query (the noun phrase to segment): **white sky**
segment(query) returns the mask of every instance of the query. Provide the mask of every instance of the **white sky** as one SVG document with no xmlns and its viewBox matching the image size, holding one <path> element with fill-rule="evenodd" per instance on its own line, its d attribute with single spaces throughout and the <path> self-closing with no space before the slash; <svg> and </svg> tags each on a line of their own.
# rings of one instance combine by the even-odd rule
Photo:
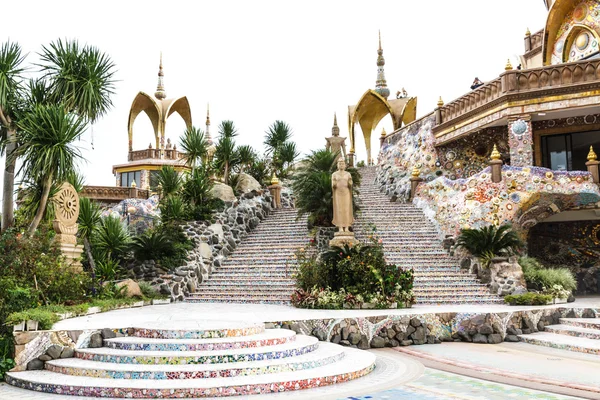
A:
<svg viewBox="0 0 600 400">
<path fill-rule="evenodd" d="M 191 103 L 193 124 L 204 128 L 207 101 L 210 105 L 213 136 L 221 119 L 232 119 L 240 132 L 238 144 L 250 144 L 262 151 L 264 131 L 275 119 L 284 120 L 292 126 L 295 140 L 303 153 L 324 146 L 324 137 L 331 134 L 333 113 L 337 112 L 342 136 L 347 136 L 347 106 L 356 103 L 366 90 L 374 87 L 376 78 L 377 32 L 381 28 L 387 82 L 393 97 L 396 91 L 405 86 L 410 96 L 418 96 L 418 117 L 433 110 L 440 95 L 447 102 L 467 92 L 475 76 L 485 81 L 498 77 L 510 56 L 516 68 L 516 54 L 523 54 L 523 37 L 528 26 L 534 32 L 543 28 L 547 13 L 542 0 L 333 1 L 179 1 L 36 1 L 3 1 L 0 39 L 18 41 L 33 62 L 42 45 L 58 38 L 75 38 L 98 47 L 113 59 L 118 69 L 114 108 L 94 126 L 94 150 L 90 147 L 91 130 L 81 142 L 87 162 L 83 167 L 88 185 L 114 185 L 111 165 L 127 162 L 127 119 L 130 106 L 137 91 L 155 92 L 157 79 L 159 52 L 163 52 L 167 97 L 186 95 Z M 134 125 L 134 149 L 145 149 L 153 139 L 150 122 L 142 113 Z M 167 136 L 176 143 L 185 126 L 179 115 L 172 115 L 167 126 Z M 374 151 L 379 147 L 377 139 L 382 127 L 391 132 L 391 119 L 387 116 L 373 136 Z M 363 139 L 357 135 L 358 160 L 365 159 Z"/>
</svg>

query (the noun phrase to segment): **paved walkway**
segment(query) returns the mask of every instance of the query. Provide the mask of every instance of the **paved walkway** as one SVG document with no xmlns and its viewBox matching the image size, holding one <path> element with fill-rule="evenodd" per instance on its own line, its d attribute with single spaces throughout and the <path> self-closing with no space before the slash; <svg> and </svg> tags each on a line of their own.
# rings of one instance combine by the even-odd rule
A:
<svg viewBox="0 0 600 400">
<path fill-rule="evenodd" d="M 563 400 L 576 398 L 496 383 L 426 368 L 419 362 L 389 349 L 383 350 L 372 350 L 378 357 L 376 368 L 368 377 L 342 384 L 315 389 L 270 395 L 233 397 L 232 399 L 262 400 L 297 399 L 324 400 L 328 399 L 353 400 L 452 400 L 487 400 L 528 399 Z M 0 400 L 86 400 L 90 397 L 54 395 L 29 391 L 12 387 L 5 384 L 0 384 Z"/>
<path fill-rule="evenodd" d="M 387 315 L 408 315 L 430 313 L 463 312 L 475 313 L 502 312 L 513 312 L 521 310 L 547 308 L 557 308 L 566 305 L 532 306 L 515 307 L 504 305 L 456 305 L 422 306 L 417 305 L 409 309 L 375 310 L 315 310 L 299 309 L 285 305 L 206 303 L 197 304 L 189 303 L 175 303 L 175 304 L 144 307 L 118 310 L 60 321 L 54 325 L 54 329 L 74 330 L 87 329 L 120 328 L 176 321 L 199 320 L 255 321 L 268 322 L 319 319 L 363 317 Z M 588 307 L 600 309 L 600 297 L 580 298 L 575 303 L 571 303 L 565 306 L 584 308 Z"/>
</svg>

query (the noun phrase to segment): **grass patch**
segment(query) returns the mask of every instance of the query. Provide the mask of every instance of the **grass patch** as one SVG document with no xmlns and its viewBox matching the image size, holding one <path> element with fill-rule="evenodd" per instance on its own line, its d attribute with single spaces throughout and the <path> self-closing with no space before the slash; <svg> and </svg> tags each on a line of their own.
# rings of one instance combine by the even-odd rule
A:
<svg viewBox="0 0 600 400">
<path fill-rule="evenodd" d="M 505 302 L 511 305 L 545 305 L 552 301 L 553 299 L 551 295 L 540 294 L 538 293 L 528 292 L 528 293 L 517 295 L 509 295 L 504 297 Z"/>
</svg>

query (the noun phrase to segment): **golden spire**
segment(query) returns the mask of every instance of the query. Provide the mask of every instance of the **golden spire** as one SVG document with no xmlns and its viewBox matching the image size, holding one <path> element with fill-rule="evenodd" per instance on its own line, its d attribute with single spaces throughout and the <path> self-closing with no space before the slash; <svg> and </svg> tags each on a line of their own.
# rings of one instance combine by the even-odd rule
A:
<svg viewBox="0 0 600 400">
<path fill-rule="evenodd" d="M 443 101 L 441 96 L 440 96 L 438 101 L 437 104 L 438 107 L 442 107 L 444 105 L 444 101 Z"/>
<path fill-rule="evenodd" d="M 164 100 L 166 97 L 166 93 L 164 85 L 164 77 L 162 59 L 162 51 L 160 54 L 160 60 L 158 76 L 158 80 L 157 89 L 155 93 L 155 97 L 160 100 Z"/>
<path fill-rule="evenodd" d="M 377 51 L 378 55 L 377 62 L 378 69 L 377 74 L 376 87 L 375 91 L 380 95 L 386 99 L 389 97 L 390 93 L 385 77 L 384 69 L 385 61 L 383 55 L 383 50 L 381 44 L 381 35 L 379 30 L 379 47 Z"/>
<path fill-rule="evenodd" d="M 385 132 L 385 128 L 382 129 L 381 138 L 385 138 L 387 135 L 386 130 Z"/>
<path fill-rule="evenodd" d="M 491 154 L 490 158 L 493 160 L 499 160 L 501 159 L 501 155 L 498 150 L 496 144 L 494 144 L 493 149 L 491 153 Z"/>
<path fill-rule="evenodd" d="M 509 58 L 508 60 L 507 58 L 507 62 L 505 66 L 505 70 L 508 71 L 513 69 L 513 67 Z"/>
<path fill-rule="evenodd" d="M 339 136 L 340 130 L 337 123 L 337 117 L 335 111 L 334 113 L 334 123 L 332 129 L 332 135 L 335 136 Z"/>
<path fill-rule="evenodd" d="M 415 166 L 414 165 L 412 172 L 412 177 L 417 178 L 418 178 L 420 174 L 420 170 Z"/>
<path fill-rule="evenodd" d="M 275 171 L 273 171 L 273 174 L 271 180 L 271 184 L 274 185 L 278 184 L 279 182 L 279 180 L 277 176 L 276 175 Z"/>
<path fill-rule="evenodd" d="M 595 152 L 594 151 L 593 146 L 590 146 L 590 150 L 587 157 L 588 161 L 595 161 L 597 160 L 597 156 Z"/>
<path fill-rule="evenodd" d="M 528 29 L 530 28 L 527 28 L 526 33 L 525 35 L 528 36 L 532 35 L 531 34 L 530 30 Z"/>
<path fill-rule="evenodd" d="M 206 126 L 206 132 L 205 136 L 208 143 L 210 146 L 212 143 L 212 138 L 210 132 L 210 124 L 209 107 L 209 103 L 207 103 L 207 107 Z"/>
<path fill-rule="evenodd" d="M 137 186 L 136 182 L 135 181 L 134 179 L 131 184 L 132 189 L 133 188 L 136 188 Z"/>
</svg>

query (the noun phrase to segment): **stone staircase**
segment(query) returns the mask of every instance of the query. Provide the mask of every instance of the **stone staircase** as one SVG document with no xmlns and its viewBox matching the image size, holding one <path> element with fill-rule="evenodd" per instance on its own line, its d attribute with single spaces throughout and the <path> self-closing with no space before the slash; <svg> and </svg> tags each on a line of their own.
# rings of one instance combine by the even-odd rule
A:
<svg viewBox="0 0 600 400">
<path fill-rule="evenodd" d="M 600 355 L 600 318 L 560 318 L 558 325 L 549 325 L 545 327 L 545 331 L 527 334 L 522 334 L 518 335 L 520 341 L 531 344 L 591 354 Z"/>
<path fill-rule="evenodd" d="M 308 232 L 305 218 L 296 221 L 296 209 L 283 209 L 276 211 L 265 219 L 258 227 L 242 240 L 232 255 L 225 259 L 210 277 L 197 288 L 197 292 L 190 295 L 185 301 L 190 302 L 262 303 L 269 304 L 289 304 L 291 295 L 295 287 L 295 280 L 291 277 L 296 271 L 297 265 L 294 258 L 295 251 L 308 244 Z"/>
<path fill-rule="evenodd" d="M 404 269 L 413 268 L 415 280 L 413 292 L 416 298 L 417 304 L 478 304 L 503 303 L 502 299 L 490 293 L 486 286 L 478 281 L 476 277 L 460 269 L 457 260 L 449 255 L 443 248 L 438 232 L 420 209 L 411 203 L 391 202 L 389 198 L 380 192 L 376 180 L 376 167 L 361 168 L 362 181 L 360 191 L 361 210 L 354 227 L 358 239 L 364 242 L 368 241 L 368 237 L 374 233 L 383 243 L 386 260 Z M 376 232 L 372 231 L 375 226 Z"/>
<path fill-rule="evenodd" d="M 131 328 L 127 330 L 128 336 L 105 339 L 101 348 L 76 349 L 74 358 L 59 359 L 45 362 L 45 370 L 7 373 L 6 380 L 9 384 L 34 391 L 66 395 L 114 398 L 197 398 L 260 394 L 306 389 L 345 382 L 369 374 L 375 366 L 375 354 L 326 342 L 320 342 L 315 337 L 300 335 L 286 329 L 265 329 L 264 324 L 227 322 L 213 324 L 179 321 L 169 321 L 170 328 Z"/>
</svg>

